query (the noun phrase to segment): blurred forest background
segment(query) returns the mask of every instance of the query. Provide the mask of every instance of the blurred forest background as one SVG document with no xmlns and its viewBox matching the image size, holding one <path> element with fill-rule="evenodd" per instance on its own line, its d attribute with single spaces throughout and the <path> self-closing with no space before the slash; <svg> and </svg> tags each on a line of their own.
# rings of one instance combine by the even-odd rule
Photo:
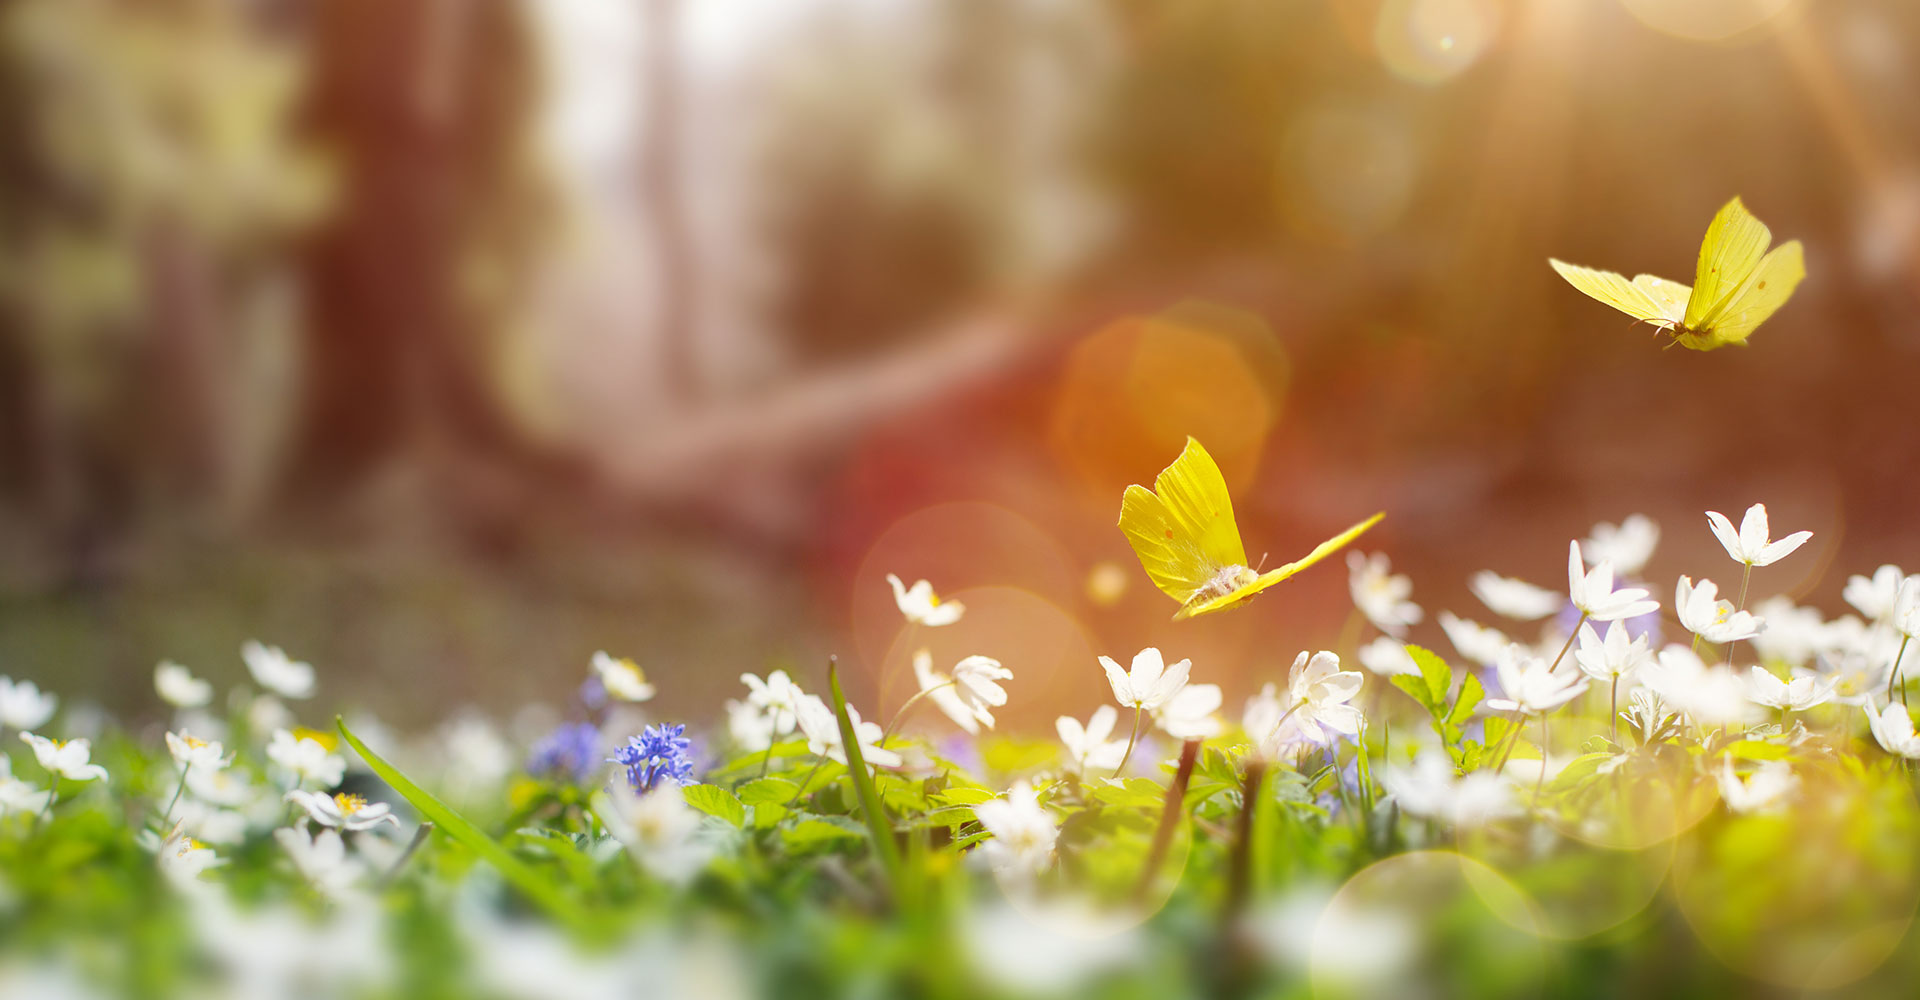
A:
<svg viewBox="0 0 1920 1000">
<path fill-rule="evenodd" d="M 1390 515 L 1362 546 L 1389 551 L 1428 608 L 1478 615 L 1463 581 L 1481 567 L 1560 587 L 1566 540 L 1640 510 L 1667 529 L 1651 578 L 1663 598 L 1675 572 L 1729 574 L 1699 512 L 1769 502 L 1778 530 L 1814 528 L 1819 558 L 1755 581 L 1836 611 L 1844 574 L 1920 559 L 1914 393 L 1920 382 L 1920 5 L 1888 0 L 0 0 L 0 669 L 124 711 L 156 710 L 146 678 L 162 656 L 237 682 L 239 642 L 258 636 L 318 665 L 328 703 L 371 705 L 397 723 L 568 696 L 595 648 L 636 658 L 661 686 L 660 713 L 709 719 L 741 671 L 786 666 L 813 677 L 829 650 L 859 666 L 862 704 L 911 684 L 884 573 L 928 578 L 971 612 L 933 637 L 942 657 L 987 652 L 1016 671 L 1009 721 L 1032 726 L 1101 698 L 1093 657 L 1158 643 L 1238 698 L 1300 649 L 1334 642 L 1348 613 L 1343 567 L 1330 563 L 1233 614 L 1175 626 L 1113 527 L 1122 487 L 1151 477 L 1193 432 L 1227 467 L 1249 549 L 1281 562 L 1376 508 Z M 1732 194 L 1807 252 L 1810 279 L 1746 351 L 1678 352 L 1564 285 L 1545 257 L 1688 280 L 1706 220 Z"/>
</svg>

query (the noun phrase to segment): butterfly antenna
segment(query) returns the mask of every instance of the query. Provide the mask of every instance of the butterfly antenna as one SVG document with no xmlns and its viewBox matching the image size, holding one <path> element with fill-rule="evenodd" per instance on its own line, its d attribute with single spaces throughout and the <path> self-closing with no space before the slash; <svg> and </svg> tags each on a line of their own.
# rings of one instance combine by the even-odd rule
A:
<svg viewBox="0 0 1920 1000">
<path fill-rule="evenodd" d="M 1255 573 L 1260 572 L 1264 565 L 1264 561 L 1268 556 L 1270 554 L 1264 551 L 1258 563 L 1254 569 Z"/>
</svg>

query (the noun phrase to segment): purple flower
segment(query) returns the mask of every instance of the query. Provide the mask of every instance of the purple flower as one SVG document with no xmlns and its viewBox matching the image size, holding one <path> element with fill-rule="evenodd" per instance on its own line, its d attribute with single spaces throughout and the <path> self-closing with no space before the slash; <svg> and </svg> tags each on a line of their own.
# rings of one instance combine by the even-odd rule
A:
<svg viewBox="0 0 1920 1000">
<path fill-rule="evenodd" d="M 630 785 L 638 794 L 650 791 L 663 780 L 670 780 L 681 785 L 694 784 L 692 759 L 690 755 L 691 741 L 684 736 L 685 726 L 660 724 L 646 727 L 641 735 L 633 737 L 608 760 L 626 768 Z"/>
<path fill-rule="evenodd" d="M 600 735 L 596 727 L 586 722 L 564 722 L 533 746 L 527 766 L 528 772 L 539 775 L 563 776 L 577 782 L 587 778 L 599 762 Z"/>
</svg>

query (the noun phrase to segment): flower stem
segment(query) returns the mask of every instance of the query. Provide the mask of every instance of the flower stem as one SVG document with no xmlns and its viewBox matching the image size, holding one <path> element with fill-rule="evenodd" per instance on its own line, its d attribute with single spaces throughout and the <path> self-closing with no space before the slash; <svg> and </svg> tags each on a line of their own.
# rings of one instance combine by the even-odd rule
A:
<svg viewBox="0 0 1920 1000">
<path fill-rule="evenodd" d="M 1618 721 L 1617 698 L 1620 674 L 1614 673 L 1610 687 L 1610 741 L 1618 746 L 1618 736 L 1617 729 Z"/>
<path fill-rule="evenodd" d="M 1143 899 L 1151 888 L 1172 837 L 1175 824 L 1183 810 L 1184 798 L 1202 741 L 1198 739 L 1188 739 L 1184 744 L 1176 773 L 1165 794 L 1163 809 L 1146 861 L 1134 890 L 1133 899 L 1137 903 Z"/>
<path fill-rule="evenodd" d="M 1225 910 L 1229 920 L 1241 911 L 1249 894 L 1252 880 L 1252 856 L 1256 811 L 1261 801 L 1266 762 L 1258 758 L 1250 758 L 1245 769 L 1242 803 L 1237 832 L 1230 859 L 1228 887 Z"/>
<path fill-rule="evenodd" d="M 786 803 L 786 808 L 790 809 L 804 797 L 807 785 L 825 764 L 829 758 L 822 754 L 814 767 L 808 772 L 799 785 L 794 796 Z"/>
<path fill-rule="evenodd" d="M 1540 749 L 1541 753 L 1540 770 L 1536 780 L 1534 791 L 1534 797 L 1536 806 L 1541 795 L 1549 751 L 1549 732 L 1546 712 L 1542 712 L 1539 716 L 1541 743 Z"/>
<path fill-rule="evenodd" d="M 1587 622 L 1588 618 L 1587 613 L 1583 611 L 1580 617 L 1571 631 L 1565 643 L 1549 667 L 1549 673 L 1556 669 L 1572 646 L 1581 626 Z"/>
<path fill-rule="evenodd" d="M 191 760 L 182 763 L 179 780 L 176 790 L 168 804 L 161 820 L 160 827 L 164 829 L 171 818 L 172 813 L 184 790 L 187 774 L 191 765 Z"/>
<path fill-rule="evenodd" d="M 911 708 L 923 698 L 940 689 L 957 686 L 957 678 L 929 688 L 922 689 L 902 704 L 888 724 L 878 745 L 884 745 L 887 739 L 891 737 L 899 725 L 904 719 Z"/>
<path fill-rule="evenodd" d="M 403 852 L 380 880 L 379 887 L 384 888 L 390 885 L 435 829 L 434 822 L 426 821 L 419 826 Z"/>
<path fill-rule="evenodd" d="M 1112 776 L 1117 777 L 1123 772 L 1136 744 L 1140 729 L 1144 712 L 1140 706 L 1136 705 L 1136 715 L 1127 746 L 1122 759 L 1116 767 Z"/>
<path fill-rule="evenodd" d="M 1889 675 L 1887 697 L 1889 704 L 1893 700 L 1896 681 L 1899 676 L 1901 662 L 1910 637 L 1903 636 L 1902 642 L 1889 667 Z M 1903 705 L 1907 705 L 1906 687 L 1903 683 L 1899 688 Z"/>
</svg>

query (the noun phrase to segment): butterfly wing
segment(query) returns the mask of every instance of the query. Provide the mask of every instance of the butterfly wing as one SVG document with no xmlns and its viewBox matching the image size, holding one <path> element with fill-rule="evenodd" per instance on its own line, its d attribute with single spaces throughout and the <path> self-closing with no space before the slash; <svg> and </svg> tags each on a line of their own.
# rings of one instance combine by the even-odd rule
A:
<svg viewBox="0 0 1920 1000">
<path fill-rule="evenodd" d="M 1252 582 L 1223 595 L 1183 606 L 1175 616 L 1176 620 L 1219 611 L 1236 606 L 1261 591 L 1281 582 L 1306 569 L 1347 545 L 1385 517 L 1382 511 L 1322 543 L 1301 559 L 1262 574 Z"/>
<path fill-rule="evenodd" d="M 1157 476 L 1152 492 L 1138 485 L 1130 486 L 1124 496 L 1119 524 L 1145 569 L 1158 588 L 1183 603 L 1223 568 L 1247 563 L 1225 481 L 1216 463 L 1196 439 L 1189 437 L 1183 452 Z"/>
<path fill-rule="evenodd" d="M 1681 310 L 1674 308 L 1665 293 L 1657 295 L 1642 283 L 1642 277 L 1657 282 L 1661 280 L 1647 275 L 1631 280 L 1616 272 L 1604 271 L 1565 263 L 1551 258 L 1549 263 L 1565 280 L 1587 295 L 1639 320 L 1667 325 L 1677 324 Z"/>
<path fill-rule="evenodd" d="M 1692 290 L 1688 285 L 1660 278 L 1650 274 L 1639 274 L 1633 279 L 1632 284 L 1646 294 L 1661 311 L 1668 321 L 1677 325 L 1683 320 L 1685 309 Z"/>
<path fill-rule="evenodd" d="M 1766 254 L 1747 281 L 1711 316 L 1697 338 L 1683 337 L 1682 342 L 1694 339 L 1704 340 L 1698 349 L 1711 349 L 1729 344 L 1744 345 L 1748 336 L 1787 301 L 1805 275 L 1802 248 L 1798 241 L 1789 241 Z"/>
<path fill-rule="evenodd" d="M 1772 238 L 1769 229 L 1748 211 L 1737 196 L 1720 209 L 1712 221 L 1702 244 L 1697 265 L 1696 280 L 1685 311 L 1684 324 L 1689 330 L 1700 331 L 1711 325 L 1711 320 L 1756 271 Z"/>
</svg>

